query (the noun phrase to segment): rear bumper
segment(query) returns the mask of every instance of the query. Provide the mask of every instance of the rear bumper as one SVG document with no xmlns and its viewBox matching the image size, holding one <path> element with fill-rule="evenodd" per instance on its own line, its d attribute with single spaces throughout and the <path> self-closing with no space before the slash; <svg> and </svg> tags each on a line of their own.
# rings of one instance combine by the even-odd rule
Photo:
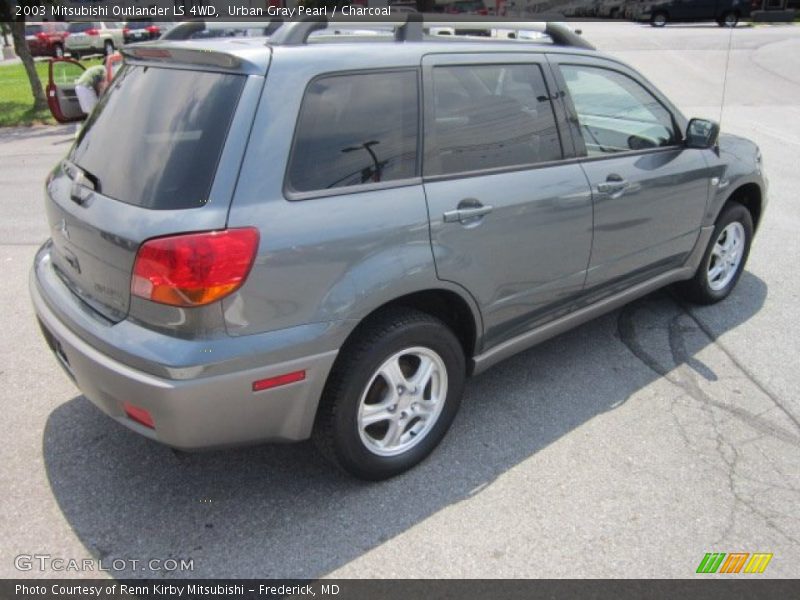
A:
<svg viewBox="0 0 800 600">
<path fill-rule="evenodd" d="M 54 52 L 55 43 L 53 44 L 48 44 L 37 41 L 36 42 L 30 41 L 26 43 L 30 52 L 33 57 L 52 56 Z"/>
<path fill-rule="evenodd" d="M 154 365 L 148 371 L 169 370 L 174 362 L 175 340 L 168 336 L 139 327 L 126 321 L 113 325 L 82 320 L 93 318 L 87 313 L 82 318 L 79 306 L 63 307 L 64 303 L 81 303 L 61 282 L 49 261 L 49 253 L 46 244 L 37 256 L 29 283 L 34 308 L 48 342 L 62 366 L 86 397 L 105 413 L 127 427 L 147 437 L 177 448 L 188 450 L 229 446 L 266 441 L 299 441 L 310 436 L 321 392 L 338 350 L 333 349 L 286 360 L 275 357 L 288 355 L 276 336 L 288 341 L 296 339 L 288 329 L 265 336 L 246 336 L 261 338 L 260 367 L 236 369 L 198 365 L 194 371 L 216 373 L 192 378 L 190 368 L 181 367 L 182 379 L 159 376 L 116 359 L 87 341 L 97 335 L 97 327 L 105 327 L 110 331 L 120 326 L 137 328 L 137 345 L 161 350 L 164 354 L 162 365 Z M 301 370 L 306 371 L 303 381 L 253 393 L 253 382 Z M 125 401 L 147 410 L 152 415 L 155 426 L 152 430 L 128 418 L 123 407 Z M 180 344 L 213 347 L 209 340 L 180 340 Z M 252 360 L 252 352 L 259 352 L 251 339 L 243 343 L 243 350 Z M 236 364 L 228 355 L 227 365 Z"/>
<path fill-rule="evenodd" d="M 104 45 L 107 40 L 103 38 L 96 37 L 89 40 L 81 41 L 72 41 L 68 37 L 66 43 L 66 50 L 69 51 L 80 51 L 79 52 L 94 51 L 98 52 L 104 49 Z"/>
</svg>

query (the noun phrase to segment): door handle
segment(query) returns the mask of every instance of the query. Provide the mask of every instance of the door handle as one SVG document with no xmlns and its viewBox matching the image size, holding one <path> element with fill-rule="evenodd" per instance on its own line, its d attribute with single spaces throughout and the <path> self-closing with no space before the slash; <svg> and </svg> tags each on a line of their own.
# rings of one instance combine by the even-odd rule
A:
<svg viewBox="0 0 800 600">
<path fill-rule="evenodd" d="M 462 201 L 457 209 L 443 213 L 444 222 L 463 222 L 468 221 L 485 216 L 493 210 L 493 206 L 470 203 Z"/>
<path fill-rule="evenodd" d="M 611 193 L 620 191 L 624 190 L 628 186 L 627 182 L 605 182 L 598 184 L 597 188 L 599 192 L 606 193 Z"/>
<path fill-rule="evenodd" d="M 624 191 L 629 185 L 629 183 L 616 173 L 612 173 L 607 177 L 606 181 L 598 184 L 597 187 L 598 192 L 603 193 L 610 193 L 612 194 Z"/>
</svg>

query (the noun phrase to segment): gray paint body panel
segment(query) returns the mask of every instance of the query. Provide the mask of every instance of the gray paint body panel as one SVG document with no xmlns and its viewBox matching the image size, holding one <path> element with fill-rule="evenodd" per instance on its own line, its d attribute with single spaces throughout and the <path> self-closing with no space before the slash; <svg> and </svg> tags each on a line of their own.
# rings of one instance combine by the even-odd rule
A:
<svg viewBox="0 0 800 600">
<path fill-rule="evenodd" d="M 222 302 L 199 309 L 166 308 L 134 297 L 116 325 L 81 301 L 56 273 L 58 239 L 43 246 L 36 258 L 29 286 L 38 318 L 60 343 L 69 364 L 65 366 L 89 398 L 109 415 L 142 434 L 185 449 L 267 440 L 299 440 L 310 435 L 319 397 L 339 349 L 363 318 L 389 301 L 422 290 L 446 290 L 456 294 L 468 305 L 478 331 L 473 366 L 476 373 L 512 354 L 672 281 L 690 277 L 702 256 L 720 208 L 737 186 L 755 182 L 765 194 L 766 180 L 754 165 L 756 148 L 751 142 L 723 135 L 719 152 L 671 149 L 599 160 L 583 160 L 580 133 L 569 124 L 569 102 L 554 101 L 567 160 L 552 165 L 444 179 L 413 180 L 320 197 L 291 198 L 284 188 L 284 176 L 302 96 L 309 81 L 319 74 L 357 70 L 423 67 L 423 61 L 451 60 L 446 55 L 479 53 L 486 62 L 539 62 L 557 93 L 564 88 L 556 65 L 560 61 L 613 64 L 653 89 L 640 75 L 600 53 L 525 44 L 446 41 L 395 44 L 351 43 L 265 48 L 262 40 L 206 42 L 211 50 L 241 56 L 238 69 L 249 77 L 227 140 L 209 202 L 204 208 L 176 211 L 144 211 L 98 196 L 89 211 L 65 201 L 58 176 L 51 184 L 50 218 L 75 218 L 75 227 L 91 227 L 129 241 L 124 261 L 108 254 L 125 276 L 140 241 L 154 235 L 226 227 L 256 226 L 261 235 L 257 260 L 244 286 Z M 444 223 L 441 215 L 466 197 L 477 197 L 496 209 L 476 224 Z M 635 187 L 619 199 L 604 198 L 593 189 L 610 168 L 622 170 Z M 305 381 L 255 395 L 250 388 L 253 380 L 305 369 Z M 123 417 L 122 400 L 133 400 L 153 413 L 158 424 L 154 432 Z M 682 130 L 687 120 L 656 90 Z M 708 189 L 709 176 L 728 182 L 724 189 Z"/>
</svg>

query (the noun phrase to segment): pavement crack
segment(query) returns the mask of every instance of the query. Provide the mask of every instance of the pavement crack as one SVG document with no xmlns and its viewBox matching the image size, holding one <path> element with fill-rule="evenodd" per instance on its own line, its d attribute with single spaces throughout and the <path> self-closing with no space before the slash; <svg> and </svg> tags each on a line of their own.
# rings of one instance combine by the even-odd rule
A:
<svg viewBox="0 0 800 600">
<path fill-rule="evenodd" d="M 691 311 L 690 307 L 682 302 L 678 301 L 678 305 L 688 317 L 692 319 L 697 326 L 727 357 L 757 389 L 763 393 L 793 424 L 800 432 L 800 419 L 787 409 L 777 394 L 768 389 L 765 384 L 760 381 L 754 373 L 738 360 L 735 356 L 717 337 L 714 332 Z"/>
<path fill-rule="evenodd" d="M 715 546 L 733 539 L 742 511 L 750 514 L 779 535 L 794 544 L 798 543 L 797 535 L 780 523 L 792 517 L 763 499 L 765 493 L 771 498 L 777 493 L 797 495 L 800 491 L 787 480 L 786 474 L 769 457 L 762 447 L 767 437 L 800 448 L 800 438 L 792 431 L 775 424 L 763 416 L 764 410 L 757 414 L 729 402 L 720 401 L 702 387 L 699 376 L 715 385 L 726 380 L 717 378 L 713 371 L 696 358 L 687 341 L 687 335 L 700 334 L 705 337 L 701 347 L 712 346 L 719 349 L 740 374 L 773 404 L 783 408 L 777 396 L 771 393 L 720 344 L 712 332 L 681 303 L 669 303 L 678 310 L 661 314 L 667 322 L 659 327 L 647 327 L 641 331 L 652 335 L 652 329 L 660 329 L 666 333 L 669 355 L 658 357 L 645 345 L 648 339 L 637 332 L 636 317 L 639 310 L 652 300 L 643 299 L 623 307 L 619 313 L 617 327 L 619 337 L 633 355 L 654 372 L 684 392 L 671 401 L 669 410 L 682 440 L 701 460 L 724 477 L 722 487 L 732 500 Z M 770 481 L 769 470 L 759 470 L 754 478 L 752 470 L 753 453 L 751 447 L 772 466 L 779 482 Z M 693 406 L 700 412 L 688 420 L 680 418 L 678 409 L 687 398 L 689 410 Z M 731 428 L 730 416 L 754 431 L 742 440 L 741 429 Z M 797 419 L 783 409 L 783 413 L 799 428 Z M 703 436 L 704 423 L 711 429 Z M 704 445 L 702 440 L 708 440 L 711 445 Z"/>
</svg>

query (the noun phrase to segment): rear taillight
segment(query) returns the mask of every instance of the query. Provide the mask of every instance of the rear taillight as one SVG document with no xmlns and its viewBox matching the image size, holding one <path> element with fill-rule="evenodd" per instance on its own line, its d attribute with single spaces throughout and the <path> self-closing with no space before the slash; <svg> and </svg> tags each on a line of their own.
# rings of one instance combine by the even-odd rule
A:
<svg viewBox="0 0 800 600">
<path fill-rule="evenodd" d="M 96 28 L 90 28 L 85 31 L 86 34 L 92 36 L 96 36 L 99 34 L 99 30 Z"/>
<path fill-rule="evenodd" d="M 160 31 L 160 27 L 158 26 L 153 25 L 146 27 L 146 32 L 147 30 L 150 34 L 155 35 L 159 33 Z"/>
<path fill-rule="evenodd" d="M 128 35 L 130 32 L 131 31 L 130 28 L 126 27 L 123 28 L 123 33 L 124 35 Z"/>
<path fill-rule="evenodd" d="M 252 266 L 259 243 L 259 234 L 255 228 L 242 228 L 157 238 L 144 242 L 138 251 L 134 266 L 131 287 L 132 294 L 155 302 L 182 307 L 200 306 L 219 300 L 239 288 L 245 280 Z"/>
<path fill-rule="evenodd" d="M 47 38 L 47 34 L 43 32 L 39 32 L 35 34 L 35 37 L 41 41 L 45 41 Z"/>
</svg>

